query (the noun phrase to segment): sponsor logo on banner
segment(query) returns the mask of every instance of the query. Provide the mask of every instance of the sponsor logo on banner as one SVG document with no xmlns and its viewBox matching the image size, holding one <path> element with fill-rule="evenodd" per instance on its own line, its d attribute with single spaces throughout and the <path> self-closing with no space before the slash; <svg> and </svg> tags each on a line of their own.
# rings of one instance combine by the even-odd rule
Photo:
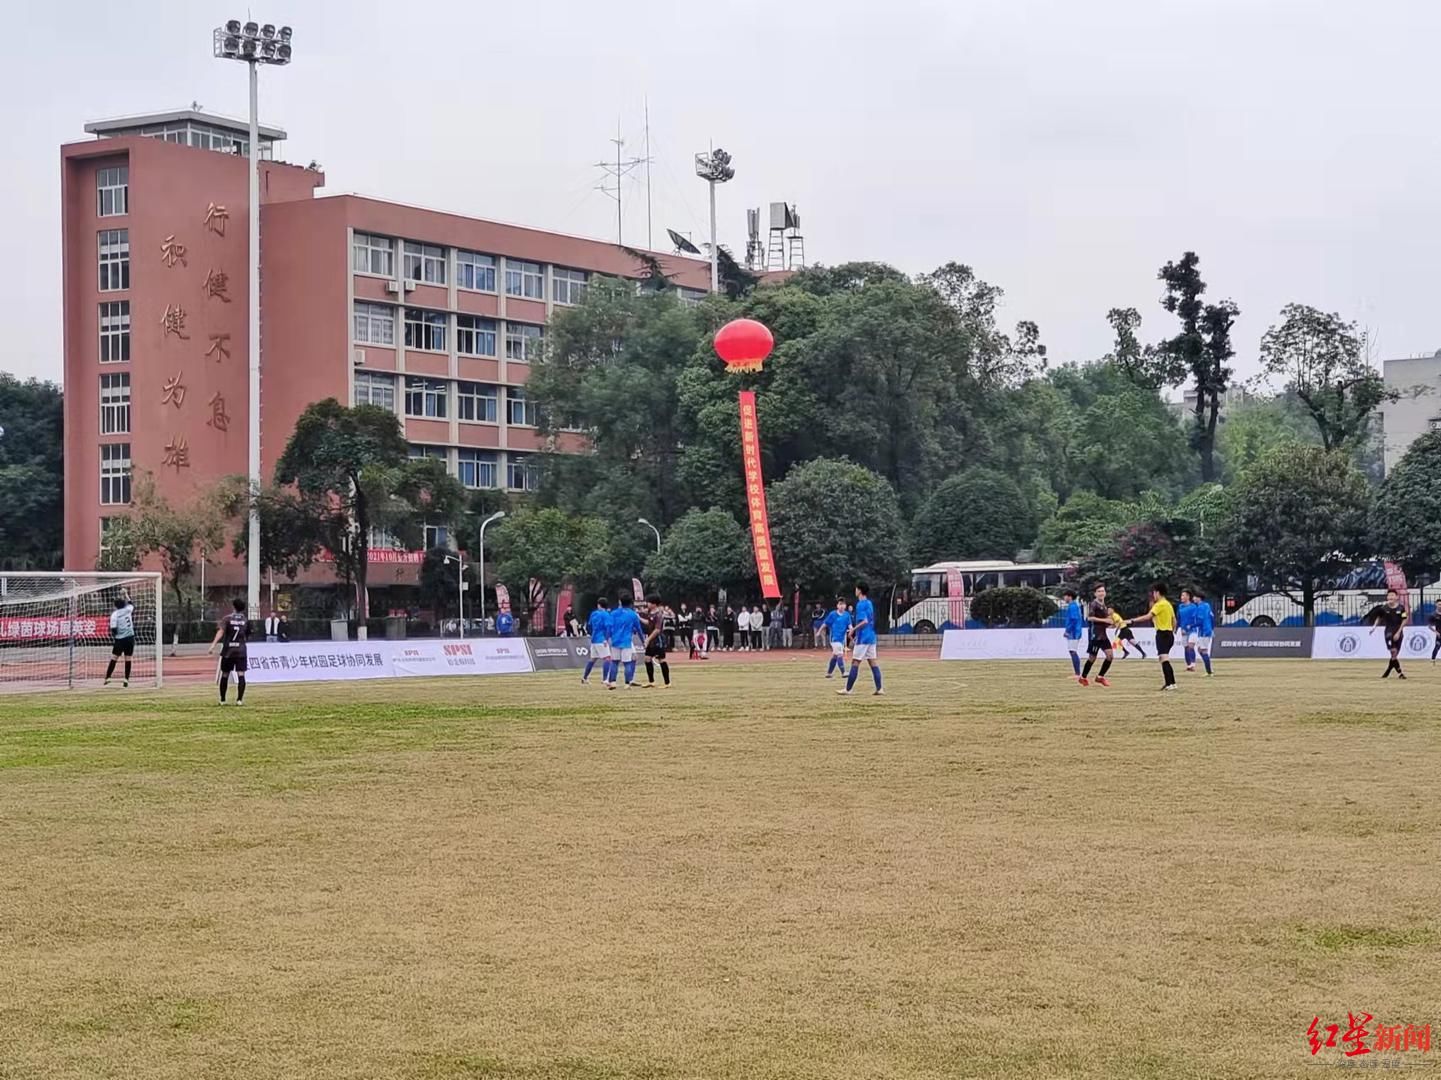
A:
<svg viewBox="0 0 1441 1080">
<path fill-rule="evenodd" d="M 1313 633 L 1312 628 L 1270 628 L 1225 627 L 1216 629 L 1211 651 L 1215 658 L 1308 658 L 1312 655 Z"/>
<path fill-rule="evenodd" d="M 1311 655 L 1314 660 L 1347 659 L 1384 660 L 1389 657 L 1384 632 L 1380 630 L 1328 627 L 1314 628 L 1314 642 Z M 1435 634 L 1429 627 L 1406 627 L 1401 652 L 1401 659 L 1429 659 Z"/>
<path fill-rule="evenodd" d="M 0 640 L 11 641 L 20 640 L 25 641 L 78 638 L 109 638 L 108 619 L 104 617 L 58 618 L 37 618 L 12 618 L 0 619 Z"/>
<path fill-rule="evenodd" d="M 755 394 L 751 391 L 741 391 L 739 395 L 742 459 L 755 560 L 763 597 L 767 599 L 779 598 L 782 594 L 775 565 L 764 486 Z"/>
<path fill-rule="evenodd" d="M 556 670 L 583 667 L 590 657 L 590 643 L 582 639 L 560 638 L 530 638 L 525 641 L 535 670 Z"/>
<path fill-rule="evenodd" d="M 416 641 L 252 643 L 249 648 L 249 681 L 257 683 L 373 679 L 378 678 L 527 673 L 533 670 L 530 655 L 522 641 L 511 639 L 478 639 L 467 641 L 420 640 Z"/>
</svg>

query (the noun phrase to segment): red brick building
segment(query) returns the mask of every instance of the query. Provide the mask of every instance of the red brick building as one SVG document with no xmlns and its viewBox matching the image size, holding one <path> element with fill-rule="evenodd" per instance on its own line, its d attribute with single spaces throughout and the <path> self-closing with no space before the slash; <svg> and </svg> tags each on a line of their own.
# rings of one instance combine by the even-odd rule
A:
<svg viewBox="0 0 1441 1080">
<path fill-rule="evenodd" d="M 530 360 L 553 310 L 579 301 L 592 274 L 639 277 L 636 259 L 613 244 L 347 195 L 317 196 L 324 174 L 274 160 L 283 131 L 261 127 L 261 441 L 263 474 L 269 477 L 303 408 L 326 397 L 384 405 L 400 414 L 414 456 L 439 456 L 467 487 L 524 490 L 533 482 L 532 454 L 541 448 L 533 402 L 524 396 Z M 221 476 L 245 473 L 247 454 L 247 125 L 191 110 L 86 125 L 94 139 L 61 147 L 65 402 L 65 562 L 74 570 L 94 567 L 108 518 L 125 512 L 136 471 L 150 472 L 164 494 L 180 502 Z M 709 265 L 702 260 L 657 255 L 684 295 L 699 298 L 709 286 Z M 243 568 L 231 563 L 212 570 L 215 584 L 240 582 Z"/>
</svg>

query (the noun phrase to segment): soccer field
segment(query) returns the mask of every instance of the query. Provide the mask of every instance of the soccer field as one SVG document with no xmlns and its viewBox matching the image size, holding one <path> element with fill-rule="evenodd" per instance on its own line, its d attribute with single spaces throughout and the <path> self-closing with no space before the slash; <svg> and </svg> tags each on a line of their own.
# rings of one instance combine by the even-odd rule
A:
<svg viewBox="0 0 1441 1080">
<path fill-rule="evenodd" d="M 539 1078 L 1232 1077 L 1317 1076 L 1305 1029 L 1369 1012 L 1378 1024 L 1436 1023 L 1441 947 L 1440 672 L 1417 666 L 1409 683 L 1379 680 L 1380 663 L 1221 663 L 1214 681 L 1182 674 L 1182 693 L 1162 696 L 1155 663 L 1118 662 L 1113 689 L 1074 686 L 1066 662 L 997 664 L 888 660 L 886 698 L 838 699 L 813 658 L 756 663 L 676 664 L 676 689 L 609 693 L 570 674 L 252 689 L 245 709 L 217 708 L 203 689 L 0 698 L 0 1078 Z"/>
</svg>

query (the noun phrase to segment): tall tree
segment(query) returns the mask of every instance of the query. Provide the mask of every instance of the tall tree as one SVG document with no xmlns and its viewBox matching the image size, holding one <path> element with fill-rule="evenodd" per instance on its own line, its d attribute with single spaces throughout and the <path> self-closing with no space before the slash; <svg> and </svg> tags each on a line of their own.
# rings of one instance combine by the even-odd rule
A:
<svg viewBox="0 0 1441 1080">
<path fill-rule="evenodd" d="M 0 568 L 18 570 L 58 570 L 63 562 L 63 404 L 59 386 L 35 380 L 24 381 L 0 371 L 0 507 Z"/>
<path fill-rule="evenodd" d="M 666 531 L 661 547 L 645 564 L 645 582 L 674 600 L 706 598 L 719 589 L 732 590 L 754 586 L 756 578 L 755 560 L 748 531 L 727 511 L 717 508 L 690 511 Z"/>
<path fill-rule="evenodd" d="M 1298 398 L 1315 424 L 1324 449 L 1357 449 L 1366 438 L 1380 405 L 1400 396 L 1386 388 L 1383 377 L 1367 362 L 1364 336 L 1354 322 L 1347 322 L 1338 315 L 1293 302 L 1282 309 L 1280 322 L 1270 327 L 1263 336 L 1259 352 L 1263 370 Z"/>
<path fill-rule="evenodd" d="M 812 595 L 833 595 L 864 577 L 875 586 L 898 580 L 906 568 L 900 510 L 894 491 L 883 477 L 861 466 L 845 460 L 817 459 L 796 467 L 786 478 L 769 485 L 768 504 L 779 574 L 785 587 L 796 585 Z"/>
<path fill-rule="evenodd" d="M 1441 570 L 1441 431 L 1430 431 L 1415 440 L 1392 469 L 1380 488 L 1371 518 L 1374 551 L 1397 559 L 1411 574 L 1435 574 Z"/>
<path fill-rule="evenodd" d="M 1035 531 L 1030 508 L 1016 482 L 1009 476 L 991 469 L 975 468 L 958 474 L 942 482 L 917 513 L 913 526 L 913 554 L 920 563 L 986 558 L 1013 559 L 1019 549 L 1033 542 Z"/>
<path fill-rule="evenodd" d="M 1222 397 L 1228 388 L 1232 372 L 1229 363 L 1234 354 L 1230 332 L 1240 309 L 1230 300 L 1208 306 L 1200 300 L 1207 287 L 1199 272 L 1199 259 L 1195 252 L 1186 252 L 1178 262 L 1168 262 L 1157 275 L 1166 288 L 1161 305 L 1181 321 L 1180 333 L 1162 343 L 1155 352 L 1162 385 L 1175 385 L 1189 375 L 1194 389 L 1192 441 L 1200 457 L 1202 481 L 1210 482 L 1217 478 L 1215 444 Z"/>
<path fill-rule="evenodd" d="M 610 529 L 603 521 L 590 517 L 570 515 L 557 508 L 527 508 L 516 512 L 499 523 L 491 534 L 496 560 L 496 577 L 521 596 L 525 595 L 530 579 L 536 579 L 547 587 L 556 587 L 569 578 L 582 592 L 595 591 L 603 586 L 614 574 L 614 551 Z"/>
<path fill-rule="evenodd" d="M 1257 397 L 1240 403 L 1229 409 L 1225 425 L 1219 429 L 1217 443 L 1226 482 L 1234 482 L 1250 466 L 1271 452 L 1284 446 L 1318 443 L 1313 424 L 1293 395 L 1282 394 L 1274 397 Z"/>
<path fill-rule="evenodd" d="M 1127 504 L 1104 498 L 1090 491 L 1082 491 L 1075 494 L 1050 517 L 1041 523 L 1036 548 L 1037 557 L 1046 560 L 1060 560 L 1080 558 L 1098 551 L 1130 519 Z"/>
<path fill-rule="evenodd" d="M 346 408 L 332 398 L 312 404 L 303 412 L 276 468 L 276 483 L 295 486 L 301 495 L 331 508 L 325 521 L 326 541 L 342 580 L 357 582 L 363 620 L 368 615 L 369 537 L 372 524 L 388 529 L 410 549 L 419 549 L 426 522 L 452 524 L 465 510 L 466 494 L 436 460 L 411 461 L 398 417 L 388 409 L 368 405 Z M 277 554 L 273 558 L 282 561 L 288 556 Z"/>
<path fill-rule="evenodd" d="M 1222 530 L 1233 562 L 1257 575 L 1264 585 L 1284 592 L 1302 605 L 1308 625 L 1313 623 L 1316 596 L 1330 587 L 1330 582 L 1368 552 L 1367 520 L 1372 496 L 1365 478 L 1345 455 L 1312 446 L 1294 446 L 1279 449 L 1249 468 L 1228 493 L 1230 511 Z"/>
</svg>

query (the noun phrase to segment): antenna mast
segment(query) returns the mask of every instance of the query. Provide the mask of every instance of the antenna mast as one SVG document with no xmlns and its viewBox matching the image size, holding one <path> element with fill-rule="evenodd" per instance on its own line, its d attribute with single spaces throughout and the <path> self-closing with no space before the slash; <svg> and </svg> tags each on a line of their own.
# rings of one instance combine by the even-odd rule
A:
<svg viewBox="0 0 1441 1080">
<path fill-rule="evenodd" d="M 610 140 L 615 146 L 615 162 L 603 161 L 595 163 L 595 167 L 603 172 L 604 176 L 596 189 L 615 200 L 617 213 L 617 245 L 623 244 L 623 211 L 622 180 L 641 164 L 649 165 L 649 157 L 623 159 L 624 140 L 622 136 L 620 121 L 617 121 L 617 136 Z M 607 180 L 614 180 L 614 188 L 608 185 Z M 647 185 L 647 195 L 649 204 L 649 185 Z"/>
</svg>

